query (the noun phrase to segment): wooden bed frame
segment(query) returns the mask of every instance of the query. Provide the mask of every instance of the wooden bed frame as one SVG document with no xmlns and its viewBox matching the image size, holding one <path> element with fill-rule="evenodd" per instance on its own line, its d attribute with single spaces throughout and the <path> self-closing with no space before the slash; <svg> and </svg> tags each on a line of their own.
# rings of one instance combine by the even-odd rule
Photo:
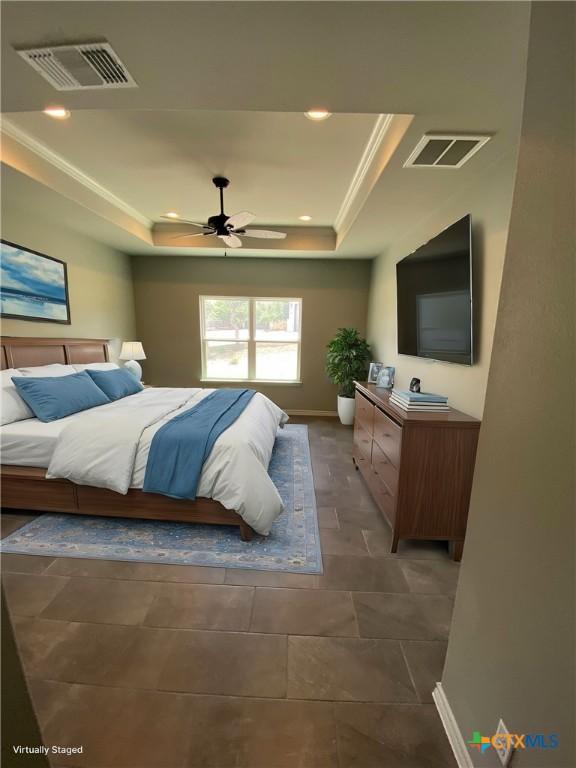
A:
<svg viewBox="0 0 576 768">
<path fill-rule="evenodd" d="M 157 494 L 146 493 L 133 488 L 125 495 L 97 487 L 78 485 L 66 480 L 48 480 L 44 468 L 4 465 L 0 465 L 1 479 L 2 508 L 103 516 L 165 520 L 239 526 L 242 540 L 248 541 L 252 538 L 253 530 L 235 511 L 227 509 L 219 502 L 206 498 L 198 498 L 194 501 L 177 500 Z M 17 337 L 0 337 L 0 369 L 17 368 L 58 363 L 67 364 L 81 364 L 109 361 L 108 341 L 96 339 Z"/>
</svg>

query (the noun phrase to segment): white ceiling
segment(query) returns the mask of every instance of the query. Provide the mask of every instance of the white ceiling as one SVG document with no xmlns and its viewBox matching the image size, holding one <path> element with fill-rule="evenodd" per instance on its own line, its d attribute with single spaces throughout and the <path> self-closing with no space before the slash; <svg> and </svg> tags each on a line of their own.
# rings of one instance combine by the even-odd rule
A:
<svg viewBox="0 0 576 768">
<path fill-rule="evenodd" d="M 316 123 L 297 113 L 227 112 L 177 110 L 157 111 L 78 110 L 67 120 L 54 120 L 38 112 L 12 113 L 4 115 L 10 122 L 47 146 L 151 220 L 156 220 L 167 211 L 177 211 L 184 217 L 203 222 L 211 215 L 219 213 L 218 193 L 211 180 L 214 175 L 226 175 L 232 183 L 225 193 L 226 213 L 248 210 L 257 214 L 256 224 L 279 225 L 301 225 L 298 217 L 305 213 L 313 217 L 311 225 L 332 226 L 376 121 L 375 115 L 336 115 L 325 121 Z"/>
<path fill-rule="evenodd" d="M 70 209 L 84 213 L 76 217 L 91 234 L 132 253 L 201 253 L 199 249 L 154 246 L 149 224 L 168 209 L 201 221 L 217 211 L 218 199 L 209 179 L 218 172 L 231 177 L 226 206 L 228 214 L 245 208 L 257 214 L 257 225 L 304 226 L 297 217 L 305 213 L 313 216 L 310 226 L 341 228 L 337 250 L 321 255 L 368 258 L 379 253 L 414 221 L 471 185 L 486 166 L 515 151 L 522 103 L 529 15 L 528 3 L 374 2 L 58 2 L 2 2 L 3 110 L 21 141 L 4 140 L 3 161 L 24 174 L 72 201 Z M 140 85 L 135 89 L 57 93 L 15 53 L 14 47 L 108 39 Z M 488 133 L 494 138 L 459 171 L 407 169 L 402 164 L 424 132 Z M 396 117 L 368 163 L 363 153 L 379 114 L 415 115 L 411 124 Z M 72 109 L 72 118 L 63 122 L 52 121 L 39 111 L 54 102 Z M 301 114 L 313 106 L 324 106 L 337 114 L 317 125 Z M 12 172 L 6 175 L 5 195 L 23 196 L 25 185 Z M 297 252 L 243 250 L 244 255 L 320 255 L 302 246 Z M 23 135 L 60 159 L 56 166 L 21 142 Z M 361 171 L 365 174 L 353 200 L 345 197 Z M 338 213 L 347 198 L 349 218 L 343 222 Z"/>
</svg>

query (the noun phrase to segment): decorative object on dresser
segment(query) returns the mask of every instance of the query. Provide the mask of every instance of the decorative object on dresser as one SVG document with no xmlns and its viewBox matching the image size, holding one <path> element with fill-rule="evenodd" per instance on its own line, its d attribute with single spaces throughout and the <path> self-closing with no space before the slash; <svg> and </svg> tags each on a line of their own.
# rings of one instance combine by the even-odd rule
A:
<svg viewBox="0 0 576 768">
<path fill-rule="evenodd" d="M 392 404 L 390 393 L 367 383 L 355 382 L 356 412 L 354 428 L 353 461 L 364 477 L 376 502 L 392 529 L 392 552 L 396 552 L 399 538 L 449 540 L 453 558 L 460 561 L 464 541 L 480 424 L 479 420 L 450 408 L 444 412 L 406 411 Z"/>
<path fill-rule="evenodd" d="M 406 411 L 412 411 L 445 412 L 449 411 L 448 400 L 446 396 L 431 393 L 415 392 L 407 390 L 397 390 L 393 389 L 390 395 L 390 403 Z"/>
<path fill-rule="evenodd" d="M 383 368 L 383 363 L 379 362 L 371 362 L 370 365 L 368 375 L 368 382 L 376 385 L 378 377 L 380 373 Z"/>
<path fill-rule="evenodd" d="M 378 388 L 388 389 L 392 389 L 394 385 L 395 367 L 391 366 L 384 366 L 380 371 L 377 378 L 376 383 Z"/>
<path fill-rule="evenodd" d="M 339 387 L 338 396 L 338 414 L 343 425 L 354 425 L 355 396 L 355 380 L 363 378 L 366 374 L 367 365 L 370 358 L 370 348 L 365 339 L 361 337 L 355 328 L 340 328 L 335 336 L 327 346 L 326 371 L 330 380 Z"/>
<path fill-rule="evenodd" d="M 0 289 L 0 307 L 2 316 L 16 319 L 71 324 L 67 277 L 67 267 L 65 262 L 1 239 L 0 247 L 2 279 Z"/>
<path fill-rule="evenodd" d="M 142 377 L 142 368 L 139 362 L 137 361 L 146 359 L 142 343 L 137 341 L 130 341 L 128 342 L 123 342 L 120 354 L 118 359 L 125 361 L 124 366 L 126 369 L 140 381 Z"/>
<path fill-rule="evenodd" d="M 418 393 L 420 392 L 421 382 L 419 378 L 415 377 L 411 379 L 409 387 L 410 392 Z"/>
</svg>

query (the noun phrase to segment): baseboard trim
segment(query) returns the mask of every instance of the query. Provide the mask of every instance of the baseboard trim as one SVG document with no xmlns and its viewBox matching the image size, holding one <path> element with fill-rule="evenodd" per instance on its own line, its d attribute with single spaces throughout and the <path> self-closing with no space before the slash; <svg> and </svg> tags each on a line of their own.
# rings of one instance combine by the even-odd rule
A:
<svg viewBox="0 0 576 768">
<path fill-rule="evenodd" d="M 457 763 L 459 768 L 474 768 L 471 756 L 464 739 L 461 733 L 441 683 L 438 682 L 432 694 L 438 712 Z"/>
<path fill-rule="evenodd" d="M 333 417 L 337 417 L 337 411 L 310 410 L 297 410 L 289 409 L 285 412 L 290 416 L 318 416 Z"/>
</svg>

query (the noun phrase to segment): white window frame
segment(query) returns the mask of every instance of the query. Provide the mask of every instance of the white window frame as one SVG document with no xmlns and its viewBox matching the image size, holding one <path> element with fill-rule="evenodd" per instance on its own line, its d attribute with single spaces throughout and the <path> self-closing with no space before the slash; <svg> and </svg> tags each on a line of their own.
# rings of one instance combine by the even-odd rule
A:
<svg viewBox="0 0 576 768">
<path fill-rule="evenodd" d="M 302 298 L 279 296 L 262 296 L 199 295 L 199 303 L 202 382 L 254 383 L 292 386 L 301 384 L 301 360 L 303 313 L 303 303 Z M 206 367 L 206 343 L 215 339 L 206 339 L 204 319 L 204 300 L 216 300 L 247 301 L 249 305 L 249 339 L 237 339 L 237 342 L 248 344 L 248 378 L 234 379 L 208 377 Z M 278 301 L 297 302 L 299 306 L 299 315 L 300 319 L 299 336 L 297 340 L 288 342 L 280 340 L 256 340 L 255 313 L 255 305 L 256 301 Z M 297 344 L 297 376 L 295 380 L 272 379 L 256 379 L 256 347 L 257 343 L 276 344 Z"/>
</svg>

